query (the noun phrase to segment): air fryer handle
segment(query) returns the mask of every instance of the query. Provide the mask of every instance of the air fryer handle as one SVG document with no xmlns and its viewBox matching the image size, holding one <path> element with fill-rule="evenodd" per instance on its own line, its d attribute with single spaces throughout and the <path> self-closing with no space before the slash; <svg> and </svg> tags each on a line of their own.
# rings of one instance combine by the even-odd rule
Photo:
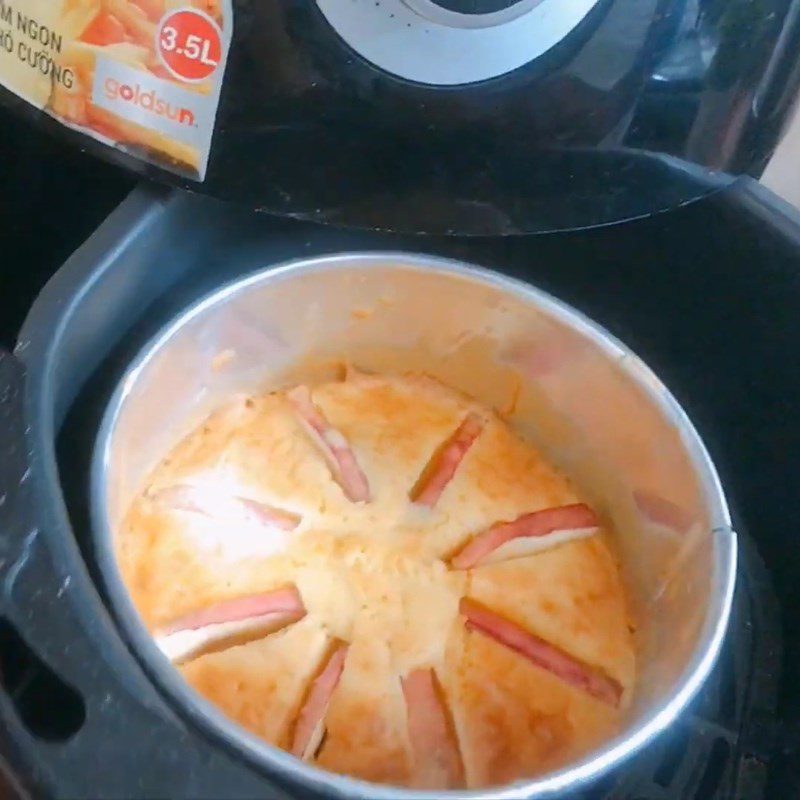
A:
<svg viewBox="0 0 800 800">
<path fill-rule="evenodd" d="M 61 499 L 58 493 L 43 498 L 36 491 L 40 454 L 33 451 L 25 402 L 26 377 L 24 364 L 14 355 L 0 349 L 0 623 L 13 628 L 13 636 L 64 683 L 86 701 L 88 716 L 94 696 L 101 688 L 115 693 L 121 680 L 126 690 L 136 695 L 136 703 L 167 719 L 174 719 L 173 714 L 139 668 L 122 642 L 89 577 L 86 565 L 79 554 L 72 562 L 64 554 L 68 547 L 75 549 L 71 530 L 59 524 L 57 511 Z M 0 634 L 0 660 L 3 655 L 3 640 Z"/>
<path fill-rule="evenodd" d="M 30 475 L 24 425 L 23 400 L 24 368 L 11 353 L 0 348 L 0 577 L 2 589 L 2 604 L 5 608 L 20 560 L 25 558 L 26 543 L 36 534 L 37 527 L 30 516 L 30 505 L 27 501 L 27 481 Z"/>
<path fill-rule="evenodd" d="M 0 347 L 0 627 L 0 673 L 3 685 L 0 694 L 0 725 L 4 732 L 2 754 L 4 773 L 12 782 L 11 798 L 33 797 L 48 794 L 46 785 L 36 780 L 31 769 L 44 742 L 49 739 L 67 737 L 74 730 L 56 730 L 53 737 L 45 719 L 36 720 L 38 695 L 46 694 L 58 707 L 51 709 L 51 720 L 64 717 L 62 688 L 70 697 L 76 717 L 66 724 L 80 727 L 85 710 L 81 696 L 59 677 L 39 655 L 32 643 L 37 625 L 41 624 L 37 610 L 26 602 L 17 589 L 21 587 L 46 594 L 50 592 L 50 581 L 35 566 L 36 541 L 40 528 L 31 499 L 30 481 L 32 470 L 26 436 L 24 409 L 25 368 L 14 355 Z"/>
<path fill-rule="evenodd" d="M 117 674 L 125 674 L 126 689 L 135 693 L 138 703 L 168 719 L 173 715 L 129 656 L 93 587 L 82 559 L 70 564 L 53 545 L 54 540 L 65 550 L 74 543 L 69 529 L 59 531 L 56 512 L 61 499 L 57 492 L 45 499 L 35 493 L 40 454 L 33 451 L 25 403 L 25 366 L 16 356 L 0 348 L 0 624 L 12 627 L 19 643 L 28 647 L 32 655 L 87 702 L 87 715 L 91 710 L 91 697 L 100 688 L 115 690 L 119 681 Z M 3 639 L 0 635 L 0 660 L 3 655 Z M 89 608 L 90 614 L 81 613 L 81 608 Z M 81 584 L 84 593 L 81 597 L 77 584 Z"/>
<path fill-rule="evenodd" d="M 24 565 L 38 528 L 30 512 L 28 479 L 31 475 L 26 442 L 23 407 L 24 367 L 10 352 L 0 348 L 0 610 L 3 628 L 1 636 L 0 663 L 3 690 L 0 694 L 0 720 L 6 735 L 3 750 L 3 771 L 7 779 L 12 781 L 11 798 L 33 796 L 42 787 L 26 780 L 25 752 L 32 741 L 12 697 L 18 688 L 18 682 L 31 667 L 28 659 L 20 658 L 24 640 L 18 634 L 11 607 L 14 583 Z"/>
<path fill-rule="evenodd" d="M 42 544 L 41 531 L 45 529 L 47 510 L 35 502 L 33 487 L 36 454 L 31 451 L 28 442 L 25 409 L 25 367 L 15 355 L 0 349 L 0 613 L 5 623 L 12 625 L 21 639 L 36 644 L 37 655 L 47 662 L 61 662 L 60 672 L 77 674 L 80 669 L 80 653 L 66 645 L 80 637 L 65 597 L 71 582 L 67 572 L 55 564 Z"/>
</svg>

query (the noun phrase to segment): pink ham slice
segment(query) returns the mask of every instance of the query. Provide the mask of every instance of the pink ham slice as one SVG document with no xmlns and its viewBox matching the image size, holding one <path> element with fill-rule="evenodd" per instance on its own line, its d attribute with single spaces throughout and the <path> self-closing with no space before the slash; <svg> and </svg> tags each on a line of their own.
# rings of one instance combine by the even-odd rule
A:
<svg viewBox="0 0 800 800">
<path fill-rule="evenodd" d="M 641 512 L 653 523 L 670 528 L 680 534 L 686 534 L 694 521 L 688 512 L 663 496 L 643 489 L 638 489 L 633 492 L 634 501 Z"/>
<path fill-rule="evenodd" d="M 446 487 L 452 479 L 462 460 L 482 430 L 483 422 L 477 414 L 469 413 L 456 430 L 433 455 L 409 495 L 412 502 L 431 508 L 436 504 Z"/>
<path fill-rule="evenodd" d="M 296 587 L 291 586 L 260 594 L 250 595 L 224 601 L 180 617 L 163 627 L 156 637 L 156 642 L 165 654 L 178 664 L 204 654 L 215 652 L 246 643 L 265 636 L 300 620 L 307 614 L 301 597 Z"/>
<path fill-rule="evenodd" d="M 466 629 L 477 631 L 520 654 L 539 667 L 548 671 L 565 682 L 614 707 L 618 708 L 623 690 L 620 684 L 599 669 L 581 662 L 553 645 L 489 610 L 470 598 L 462 598 L 459 609 L 466 620 Z"/>
<path fill-rule="evenodd" d="M 175 620 L 166 627 L 166 632 L 170 633 L 183 630 L 194 630 L 213 624 L 238 621 L 250 618 L 263 616 L 268 614 L 283 613 L 304 616 L 306 611 L 301 597 L 295 585 L 274 590 L 266 593 L 245 596 L 225 601 L 195 612 L 190 613 Z"/>
<path fill-rule="evenodd" d="M 408 734 L 414 756 L 417 783 L 421 789 L 452 789 L 464 786 L 464 773 L 454 728 L 446 707 L 442 691 L 433 669 L 416 669 L 402 679 L 401 683 L 406 705 L 407 714 Z"/>
<path fill-rule="evenodd" d="M 325 732 L 325 718 L 331 699 L 340 679 L 344 666 L 348 648 L 348 644 L 341 642 L 336 645 L 329 655 L 324 667 L 312 684 L 298 715 L 291 744 L 290 752 L 297 757 L 306 760 L 313 758 L 319 749 Z"/>
<path fill-rule="evenodd" d="M 308 387 L 300 385 L 286 393 L 286 397 L 292 405 L 301 423 L 322 453 L 335 479 L 351 502 L 368 502 L 370 498 L 369 485 L 348 442 L 340 432 L 331 426 L 324 416 L 314 404 Z"/>
<path fill-rule="evenodd" d="M 160 490 L 153 495 L 153 499 L 174 509 L 200 514 L 209 518 L 224 517 L 244 523 L 253 523 L 289 532 L 295 529 L 301 521 L 301 517 L 285 510 L 273 507 L 250 498 L 224 494 L 205 487 L 180 484 Z"/>
<path fill-rule="evenodd" d="M 468 542 L 463 549 L 450 559 L 451 567 L 460 570 L 469 569 L 484 563 L 525 556 L 542 549 L 542 538 L 552 536 L 554 544 L 593 533 L 598 529 L 599 521 L 594 512 L 586 504 L 575 504 L 546 509 L 522 515 L 513 521 L 497 523 Z M 503 547 L 514 540 L 515 547 Z M 573 536 L 560 535 L 568 533 Z M 530 540 L 525 542 L 517 540 Z"/>
<path fill-rule="evenodd" d="M 294 513 L 258 502 L 249 498 L 236 497 L 237 502 L 259 522 L 266 526 L 272 526 L 284 531 L 289 532 L 297 528 L 301 521 L 301 517 Z"/>
</svg>

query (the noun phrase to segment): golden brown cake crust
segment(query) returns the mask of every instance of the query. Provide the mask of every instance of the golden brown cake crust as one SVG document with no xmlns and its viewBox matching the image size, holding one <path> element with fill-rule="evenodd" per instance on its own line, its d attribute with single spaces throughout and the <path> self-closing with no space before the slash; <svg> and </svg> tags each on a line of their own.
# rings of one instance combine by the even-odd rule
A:
<svg viewBox="0 0 800 800">
<path fill-rule="evenodd" d="M 371 781 L 419 787 L 425 765 L 414 763 L 401 679 L 416 669 L 433 669 L 457 737 L 467 785 L 474 788 L 499 784 L 562 766 L 615 734 L 634 685 L 635 667 L 623 590 L 606 531 L 550 547 L 538 553 L 462 571 L 450 568 L 449 558 L 482 530 L 530 512 L 582 502 L 571 483 L 497 415 L 424 375 L 375 376 L 349 372 L 347 380 L 312 387 L 312 404 L 334 431 L 316 442 L 283 392 L 233 400 L 175 447 L 156 469 L 126 515 L 116 542 L 123 578 L 146 625 L 158 637 L 174 619 L 228 601 L 296 585 L 306 613 L 301 621 L 262 639 L 190 660 L 180 668 L 188 682 L 221 710 L 268 743 L 287 749 L 300 707 L 332 641 L 349 642 L 345 666 L 324 709 L 325 736 L 314 760 L 323 768 Z M 621 688 L 620 708 L 604 702 L 479 631 L 468 631 L 458 604 L 468 596 L 579 662 L 596 668 Z M 451 478 L 431 508 L 410 501 L 409 494 L 434 454 L 470 413 L 479 418 L 480 433 L 458 459 Z M 353 459 L 369 484 L 369 502 L 352 502 L 343 489 L 334 456 Z M 280 509 L 298 524 L 284 531 L 251 513 L 253 508 Z M 198 501 L 175 503 L 175 490 Z"/>
</svg>

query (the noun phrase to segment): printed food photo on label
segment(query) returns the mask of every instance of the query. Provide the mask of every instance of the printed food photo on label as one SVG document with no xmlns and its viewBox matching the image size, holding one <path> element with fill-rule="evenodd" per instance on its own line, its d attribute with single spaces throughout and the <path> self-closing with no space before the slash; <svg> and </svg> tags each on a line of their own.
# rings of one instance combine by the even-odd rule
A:
<svg viewBox="0 0 800 800">
<path fill-rule="evenodd" d="M 224 0 L 116 0 L 63 0 L 59 25 L 66 33 L 64 47 L 55 57 L 61 70 L 70 70 L 74 77 L 69 86 L 54 80 L 45 109 L 56 118 L 91 135 L 195 178 L 203 179 L 230 34 L 230 16 Z"/>
</svg>

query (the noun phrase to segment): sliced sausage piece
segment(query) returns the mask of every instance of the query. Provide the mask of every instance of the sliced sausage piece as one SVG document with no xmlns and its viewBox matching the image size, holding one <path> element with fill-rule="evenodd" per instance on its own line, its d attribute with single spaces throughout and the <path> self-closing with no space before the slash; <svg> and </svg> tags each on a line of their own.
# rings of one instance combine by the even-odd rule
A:
<svg viewBox="0 0 800 800">
<path fill-rule="evenodd" d="M 512 649 L 539 667 L 548 671 L 567 683 L 614 707 L 618 707 L 622 694 L 622 687 L 618 682 L 601 671 L 576 659 L 553 645 L 489 610 L 467 597 L 461 599 L 459 610 L 466 619 L 466 629 L 477 631 Z"/>
<path fill-rule="evenodd" d="M 313 758 L 319 748 L 325 733 L 325 717 L 333 694 L 343 671 L 348 648 L 347 643 L 338 643 L 331 652 L 322 670 L 312 684 L 297 718 L 290 751 L 293 755 L 304 760 Z"/>
<path fill-rule="evenodd" d="M 351 502 L 368 502 L 370 498 L 369 485 L 348 442 L 340 432 L 331 426 L 325 417 L 314 404 L 308 387 L 300 385 L 286 393 L 286 397 L 292 405 L 300 422 L 322 453 L 335 479 Z"/>
<path fill-rule="evenodd" d="M 689 512 L 662 496 L 644 489 L 638 489 L 633 492 L 634 502 L 647 519 L 654 523 L 671 529 L 680 534 L 686 534 L 692 525 L 693 520 Z"/>
<path fill-rule="evenodd" d="M 236 501 L 246 512 L 263 525 L 269 527 L 274 527 L 287 532 L 294 530 L 300 523 L 301 519 L 299 515 L 244 497 L 235 497 Z"/>
<path fill-rule="evenodd" d="M 522 557 L 554 545 L 593 534 L 598 530 L 599 522 L 594 512 L 584 504 L 573 504 L 524 514 L 513 521 L 497 523 L 474 538 L 449 561 L 454 569 L 464 570 L 486 563 L 492 563 Z"/>
<path fill-rule="evenodd" d="M 178 484 L 158 491 L 152 496 L 155 501 L 174 509 L 196 513 L 212 518 L 217 517 L 231 519 L 245 524 L 252 523 L 285 531 L 293 531 L 300 523 L 302 517 L 291 512 L 268 505 L 250 498 L 237 496 L 215 491 L 211 488 L 184 484 Z"/>
<path fill-rule="evenodd" d="M 434 669 L 416 669 L 401 680 L 407 713 L 409 739 L 414 756 L 415 772 L 415 784 L 424 789 L 453 789 L 464 787 L 464 772 L 454 728 Z"/>
<path fill-rule="evenodd" d="M 307 613 L 297 588 L 292 586 L 261 594 L 241 597 L 225 601 L 178 618 L 163 628 L 155 638 L 158 646 L 173 662 L 182 663 L 203 654 L 215 652 L 252 641 L 274 632 L 302 619 Z"/>
<path fill-rule="evenodd" d="M 469 413 L 456 430 L 433 455 L 409 495 L 412 502 L 432 508 L 436 503 L 454 475 L 460 463 L 482 430 L 483 422 L 477 414 Z"/>
</svg>

